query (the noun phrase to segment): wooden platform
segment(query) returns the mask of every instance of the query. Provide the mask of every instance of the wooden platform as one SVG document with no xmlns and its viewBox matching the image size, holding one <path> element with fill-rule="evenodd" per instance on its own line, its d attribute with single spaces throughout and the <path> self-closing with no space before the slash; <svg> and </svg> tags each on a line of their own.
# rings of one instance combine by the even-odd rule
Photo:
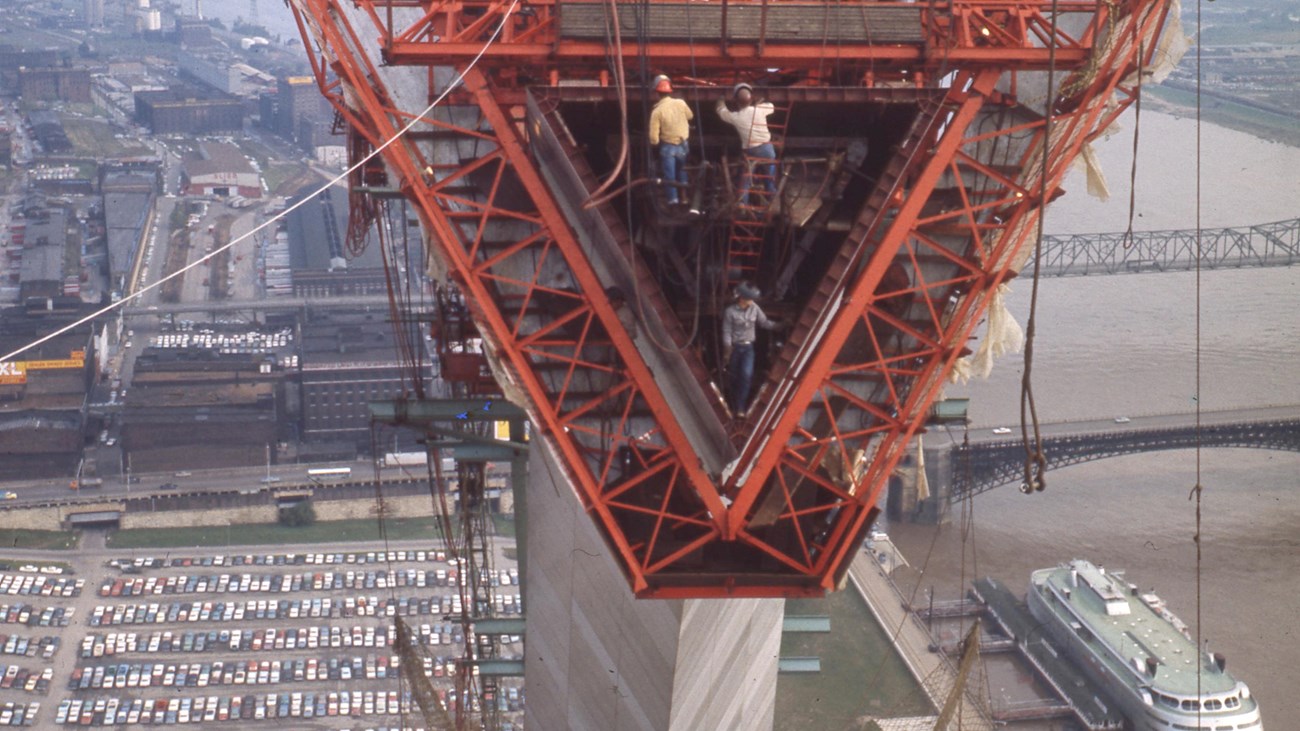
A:
<svg viewBox="0 0 1300 731">
<path fill-rule="evenodd" d="M 924 38 L 920 7 L 913 5 L 875 5 L 832 3 L 659 3 L 621 6 L 618 13 L 619 26 L 625 39 L 644 38 L 650 41 L 714 41 L 724 37 L 728 42 L 767 43 L 825 41 L 832 56 L 834 44 L 920 44 Z M 566 2 L 560 6 L 560 34 L 562 38 L 578 40 L 605 39 L 612 29 L 608 21 L 609 4 L 601 2 Z"/>
</svg>

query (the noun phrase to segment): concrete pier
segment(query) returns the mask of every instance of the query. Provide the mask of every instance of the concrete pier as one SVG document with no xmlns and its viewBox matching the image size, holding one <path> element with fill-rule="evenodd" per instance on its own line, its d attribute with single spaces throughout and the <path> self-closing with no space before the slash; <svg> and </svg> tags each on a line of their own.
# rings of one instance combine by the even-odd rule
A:
<svg viewBox="0 0 1300 731">
<path fill-rule="evenodd" d="M 772 729 L 784 601 L 779 599 L 679 600 L 636 600 L 617 564 L 571 489 L 563 483 L 562 470 L 541 447 L 535 447 L 529 465 L 526 596 L 527 628 L 525 672 L 528 697 L 527 728 L 605 731 L 695 731 L 701 729 L 763 731 Z"/>
</svg>

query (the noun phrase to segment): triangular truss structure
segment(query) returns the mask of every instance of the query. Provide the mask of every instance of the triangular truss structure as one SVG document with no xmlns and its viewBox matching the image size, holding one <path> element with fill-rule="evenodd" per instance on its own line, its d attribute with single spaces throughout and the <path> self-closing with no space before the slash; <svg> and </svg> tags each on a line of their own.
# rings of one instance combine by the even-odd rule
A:
<svg viewBox="0 0 1300 731">
<path fill-rule="evenodd" d="M 959 0 L 926 4 L 875 2 L 448 2 L 441 0 L 290 0 L 310 47 L 319 85 L 349 126 L 353 151 L 383 150 L 352 182 L 354 194 L 404 195 L 420 215 L 436 277 L 446 276 L 463 294 L 505 395 L 528 411 L 537 438 L 558 457 L 574 490 L 607 539 L 639 597 L 814 596 L 837 586 L 874 516 L 879 494 L 967 346 L 997 286 L 1018 274 L 1033 247 L 1038 218 L 1083 146 L 1104 132 L 1135 98 L 1140 69 L 1151 62 L 1169 5 L 1166 0 L 1094 2 Z M 720 357 L 699 332 L 716 324 L 722 306 L 706 297 L 728 273 L 704 256 L 728 221 L 672 221 L 637 212 L 637 192 L 654 189 L 648 169 L 620 194 L 591 199 L 600 178 L 617 169 L 609 140 L 636 136 L 618 114 L 634 107 L 635 85 L 610 67 L 670 73 L 697 109 L 718 97 L 716 89 L 744 79 L 780 106 L 796 105 L 783 150 L 784 168 L 825 171 L 819 213 L 769 229 L 760 245 L 784 300 L 770 304 L 794 327 L 766 351 L 758 395 L 746 419 L 736 420 L 719 399 Z M 797 160 L 795 150 L 812 140 L 827 152 Z M 854 139 L 868 144 L 869 153 L 851 157 Z"/>
</svg>

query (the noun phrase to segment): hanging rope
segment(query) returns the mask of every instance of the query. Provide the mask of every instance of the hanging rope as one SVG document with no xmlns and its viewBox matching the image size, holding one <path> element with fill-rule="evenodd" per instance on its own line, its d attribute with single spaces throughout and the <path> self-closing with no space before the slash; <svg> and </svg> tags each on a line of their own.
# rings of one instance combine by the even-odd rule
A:
<svg viewBox="0 0 1300 731">
<path fill-rule="evenodd" d="M 1199 656 L 1203 648 L 1202 629 L 1202 500 L 1204 491 L 1202 481 L 1202 415 L 1201 400 L 1202 352 L 1202 285 L 1202 115 L 1202 2 L 1197 0 L 1196 64 L 1195 193 L 1196 259 L 1195 276 L 1195 370 L 1194 391 L 1195 413 L 1195 483 L 1188 500 L 1194 500 L 1195 524 L 1193 539 L 1196 554 L 1195 573 L 1195 589 L 1197 652 L 1198 656 L 1196 666 L 1197 697 L 1201 697 L 1204 662 Z M 1201 726 L 1204 703 L 1197 703 L 1197 727 Z"/>
<path fill-rule="evenodd" d="M 1041 276 L 1041 264 L 1044 230 L 1044 215 L 1047 202 L 1048 162 L 1051 151 L 1053 115 L 1056 96 L 1053 92 L 1055 74 L 1058 0 L 1053 0 L 1049 52 L 1049 62 L 1040 166 L 1039 195 L 1030 310 L 1025 332 L 1024 367 L 1021 383 L 1020 416 L 1021 435 L 1025 453 L 1021 491 L 1027 493 L 1045 489 L 1047 462 L 1043 449 L 1040 427 L 1032 385 L 1032 372 L 1036 327 L 1036 313 Z M 1032 423 L 1033 437 L 1031 445 L 1028 423 Z"/>
<path fill-rule="evenodd" d="M 1145 57 L 1143 39 L 1139 37 L 1136 41 L 1137 45 L 1137 78 L 1134 103 L 1135 115 L 1132 149 L 1132 160 L 1130 172 L 1130 191 L 1128 209 L 1127 227 L 1123 239 L 1123 247 L 1128 250 L 1133 244 L 1133 231 L 1136 203 L 1136 182 L 1138 163 L 1139 137 L 1141 120 L 1141 100 Z M 1133 23 L 1135 37 L 1139 32 L 1139 24 Z"/>
</svg>

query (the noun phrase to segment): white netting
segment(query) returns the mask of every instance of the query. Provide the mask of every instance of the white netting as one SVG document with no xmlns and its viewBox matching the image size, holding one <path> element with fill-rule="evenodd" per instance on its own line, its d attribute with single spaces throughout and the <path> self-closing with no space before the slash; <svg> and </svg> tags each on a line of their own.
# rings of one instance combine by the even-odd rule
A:
<svg viewBox="0 0 1300 731">
<path fill-rule="evenodd" d="M 1007 308 L 1005 302 L 1005 295 L 1011 290 L 1005 283 L 1000 285 L 990 300 L 985 336 L 974 354 L 958 360 L 950 375 L 950 380 L 957 383 L 966 383 L 971 377 L 986 378 L 991 374 L 994 360 L 1008 352 L 1019 352 L 1023 346 L 1024 336 L 1023 330 Z"/>
<path fill-rule="evenodd" d="M 916 438 L 916 483 L 917 501 L 923 501 L 930 497 L 930 490 L 926 474 L 924 456 L 924 448 L 922 438 L 919 434 Z"/>
<path fill-rule="evenodd" d="M 1076 158 L 1076 162 L 1081 161 L 1085 169 L 1087 186 L 1087 192 L 1094 197 L 1102 201 L 1107 201 L 1110 196 L 1110 191 L 1104 174 L 1092 143 L 1085 143 L 1082 148 L 1080 156 Z"/>
<path fill-rule="evenodd" d="M 1190 48 L 1195 39 L 1184 34 L 1181 19 L 1181 0 L 1172 0 L 1169 6 L 1164 30 L 1153 55 L 1151 66 L 1146 71 L 1151 75 L 1146 79 L 1147 83 L 1160 84 L 1167 78 Z"/>
</svg>

